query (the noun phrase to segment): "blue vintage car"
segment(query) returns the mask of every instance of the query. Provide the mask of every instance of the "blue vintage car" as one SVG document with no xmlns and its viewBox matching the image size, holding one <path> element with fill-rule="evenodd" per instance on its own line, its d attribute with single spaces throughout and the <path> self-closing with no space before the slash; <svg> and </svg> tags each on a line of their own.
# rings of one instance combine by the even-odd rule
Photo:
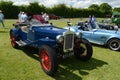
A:
<svg viewBox="0 0 120 80">
<path fill-rule="evenodd" d="M 23 47 L 28 46 L 34 47 L 39 49 L 39 55 L 40 61 L 43 71 L 47 74 L 51 76 L 55 74 L 57 70 L 58 62 L 59 59 L 63 59 L 72 55 L 73 55 L 80 60 L 85 61 L 89 60 L 92 56 L 93 50 L 91 45 L 87 40 L 80 37 L 81 33 L 75 34 L 71 31 L 66 29 L 59 28 L 53 25 L 49 24 L 42 24 L 38 21 L 33 19 L 28 23 L 17 23 L 13 24 L 14 26 L 15 27 L 10 30 L 10 36 L 12 47 L 15 48 Z"/>
<path fill-rule="evenodd" d="M 77 33 L 78 32 L 82 32 L 82 38 L 84 38 L 88 40 L 89 42 L 100 45 L 104 45 L 108 47 L 109 49 L 117 51 L 120 50 L 120 31 L 116 30 L 110 30 L 100 29 L 98 25 L 96 28 L 97 29 L 92 29 L 91 25 L 90 24 L 81 22 L 81 23 L 74 26 L 71 26 L 70 30 L 76 32 Z M 70 27 L 65 27 L 65 29 L 68 29 Z"/>
</svg>

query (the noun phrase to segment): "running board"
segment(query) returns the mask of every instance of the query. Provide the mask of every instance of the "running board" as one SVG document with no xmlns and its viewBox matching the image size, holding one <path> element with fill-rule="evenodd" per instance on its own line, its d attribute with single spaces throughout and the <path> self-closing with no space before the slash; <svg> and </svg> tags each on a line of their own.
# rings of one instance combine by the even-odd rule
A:
<svg viewBox="0 0 120 80">
<path fill-rule="evenodd" d="M 26 43 L 21 40 L 20 41 L 16 41 L 16 43 L 20 46 L 24 46 L 28 43 Z"/>
</svg>

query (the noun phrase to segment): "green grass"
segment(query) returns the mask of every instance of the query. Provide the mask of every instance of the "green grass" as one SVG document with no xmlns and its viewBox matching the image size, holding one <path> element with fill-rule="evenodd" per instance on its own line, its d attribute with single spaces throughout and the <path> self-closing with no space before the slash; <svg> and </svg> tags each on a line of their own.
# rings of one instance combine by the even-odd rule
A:
<svg viewBox="0 0 120 80">
<path fill-rule="evenodd" d="M 0 24 L 0 80 L 120 80 L 120 58 L 120 52 L 109 50 L 109 49 L 102 46 L 99 46 L 93 45 L 93 54 L 92 58 L 88 61 L 87 62 L 83 62 L 78 60 L 73 57 L 68 58 L 64 60 L 63 59 L 59 65 L 59 66 L 57 74 L 53 77 L 51 77 L 45 74 L 42 69 L 40 65 L 38 60 L 39 60 L 38 56 L 36 53 L 38 52 L 31 49 L 30 50 L 27 48 L 15 49 L 11 47 L 11 45 L 9 37 L 9 29 L 13 27 L 12 24 L 17 21 L 15 20 L 5 20 L 5 22 L 6 28 L 4 29 L 3 30 Z M 67 23 L 68 19 L 62 19 L 60 20 L 52 20 L 49 22 L 54 22 L 52 23 L 58 26 L 58 25 L 61 27 L 66 26 L 66 21 Z M 73 19 L 71 20 L 74 24 L 81 19 Z"/>
</svg>

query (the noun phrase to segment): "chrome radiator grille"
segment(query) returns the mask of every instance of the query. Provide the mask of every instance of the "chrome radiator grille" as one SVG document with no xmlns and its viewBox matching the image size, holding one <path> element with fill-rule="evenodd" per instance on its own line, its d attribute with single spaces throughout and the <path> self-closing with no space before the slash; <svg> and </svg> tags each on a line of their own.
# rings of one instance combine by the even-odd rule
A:
<svg viewBox="0 0 120 80">
<path fill-rule="evenodd" d="M 68 33 L 65 33 L 64 38 L 64 52 L 67 52 L 73 50 L 74 42 L 74 33 L 70 32 L 66 32 Z"/>
</svg>

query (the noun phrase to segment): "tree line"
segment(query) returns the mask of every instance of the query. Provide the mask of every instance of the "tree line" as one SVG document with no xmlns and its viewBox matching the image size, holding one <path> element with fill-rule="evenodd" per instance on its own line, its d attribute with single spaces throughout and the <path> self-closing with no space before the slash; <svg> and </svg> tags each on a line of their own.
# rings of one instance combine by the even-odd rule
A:
<svg viewBox="0 0 120 80">
<path fill-rule="evenodd" d="M 19 17 L 17 16 L 20 11 L 23 11 L 27 13 L 37 14 L 41 14 L 41 12 L 45 12 L 49 14 L 53 14 L 66 18 L 79 18 L 88 17 L 90 15 L 95 15 L 97 17 L 106 17 L 111 15 L 113 11 L 119 11 L 120 13 L 120 7 L 112 9 L 112 7 L 107 3 L 102 3 L 101 5 L 93 4 L 91 5 L 87 8 L 86 9 L 82 8 L 77 8 L 69 7 L 64 4 L 60 4 L 53 6 L 55 7 L 49 8 L 48 8 L 43 5 L 39 5 L 38 2 L 33 2 L 29 4 L 31 5 L 23 5 L 19 6 L 17 5 L 13 5 L 13 2 L 11 1 L 1 1 L 0 4 L 0 10 L 2 10 L 4 15 L 5 15 L 5 18 L 8 19 L 15 19 Z"/>
</svg>

